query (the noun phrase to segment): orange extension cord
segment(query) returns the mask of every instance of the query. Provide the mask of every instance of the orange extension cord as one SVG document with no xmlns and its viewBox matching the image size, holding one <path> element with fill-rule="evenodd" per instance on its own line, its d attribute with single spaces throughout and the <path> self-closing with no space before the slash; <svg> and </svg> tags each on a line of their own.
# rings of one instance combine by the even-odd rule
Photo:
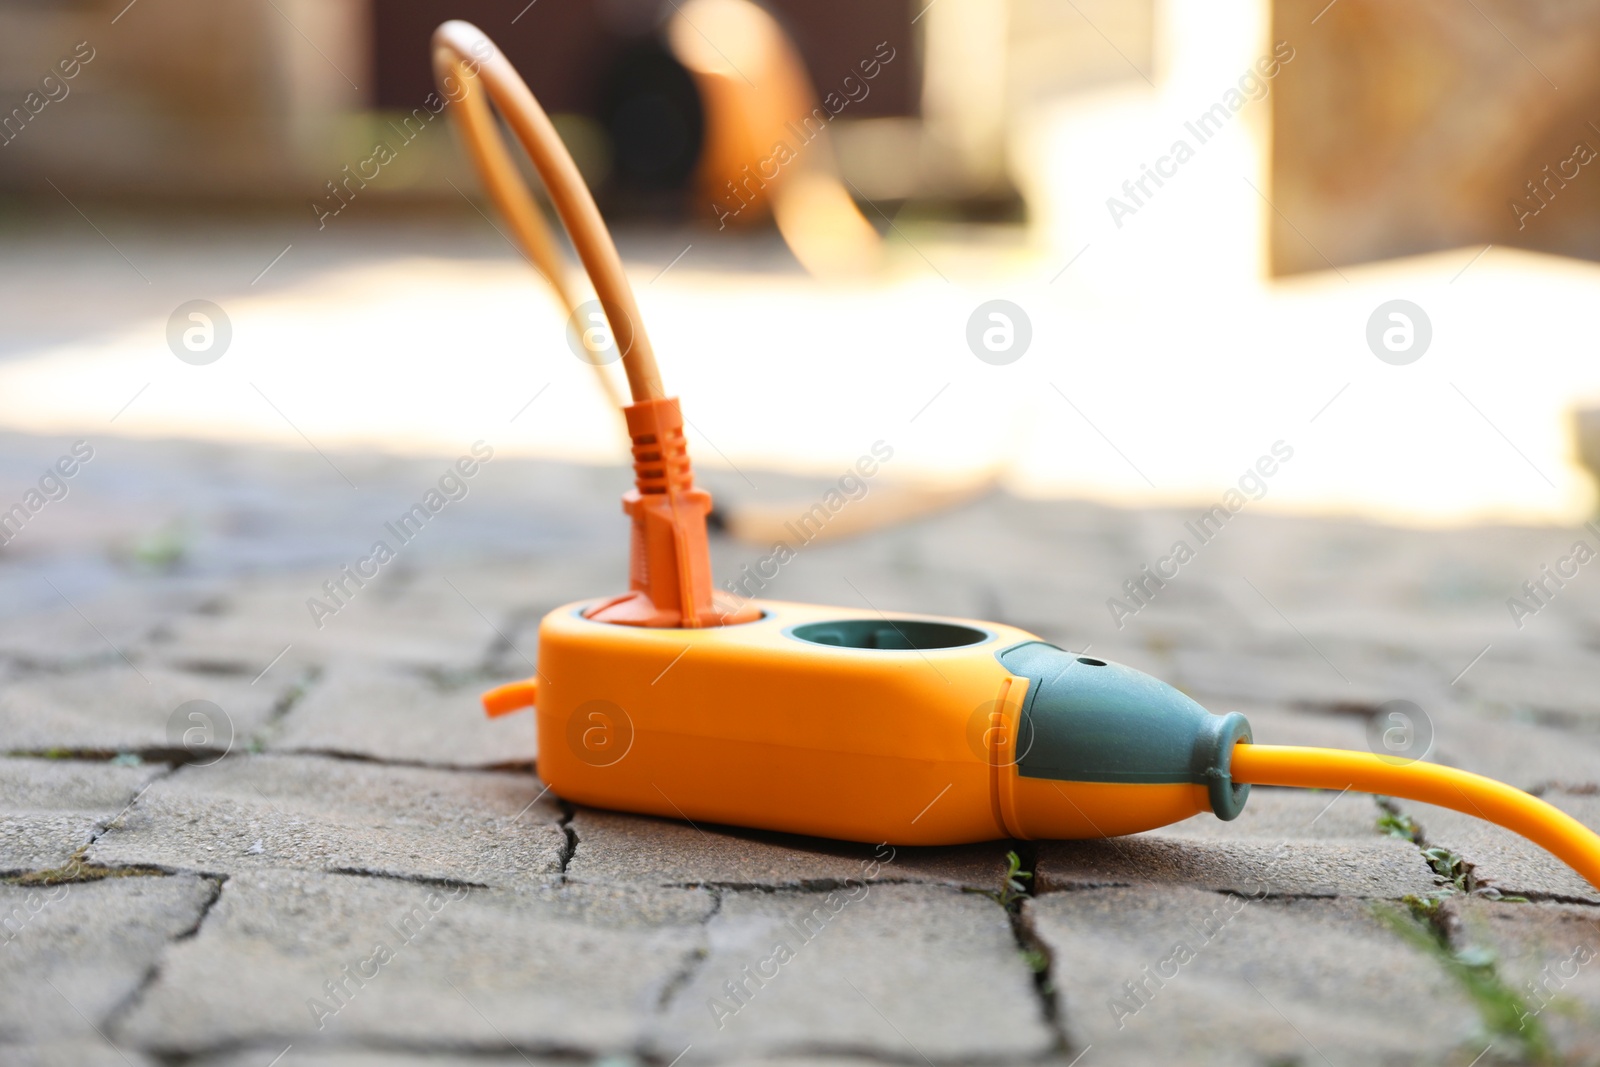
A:
<svg viewBox="0 0 1600 1067">
<path fill-rule="evenodd" d="M 488 101 L 493 102 L 531 159 L 593 285 L 621 358 L 634 402 L 623 409 L 633 457 L 635 489 L 623 497 L 624 510 L 633 521 L 629 591 L 589 607 L 584 617 L 627 625 L 694 628 L 725 625 L 759 617 L 759 609 L 721 597 L 713 588 L 707 529 L 711 495 L 695 484 L 678 399 L 665 394 L 651 345 L 614 244 L 586 184 L 545 111 L 510 62 L 478 27 L 457 19 L 440 25 L 433 35 L 433 68 L 442 95 L 458 102 L 462 133 L 479 175 L 525 251 L 571 313 L 575 299 L 565 277 L 565 266 L 547 226 L 500 138 Z M 604 386 L 612 392 L 603 368 L 596 366 Z"/>
<path fill-rule="evenodd" d="M 520 244 L 571 312 L 575 303 L 555 242 L 499 137 L 486 102 L 472 90 L 482 85 L 530 156 L 594 286 L 616 339 L 635 405 L 625 410 L 634 447 L 638 489 L 624 500 L 635 519 L 633 592 L 601 605 L 602 618 L 637 625 L 694 627 L 740 621 L 750 616 L 724 609 L 712 596 L 704 521 L 710 497 L 693 485 L 676 400 L 666 397 L 653 353 L 619 257 L 592 196 L 544 110 L 511 64 L 480 29 L 461 20 L 442 24 L 433 35 L 435 76 L 444 91 L 456 80 L 468 90 L 461 99 L 462 128 L 471 157 L 499 210 L 512 226 Z M 1507 785 L 1471 773 L 1424 762 L 1396 763 L 1369 753 L 1242 743 L 1231 754 L 1235 782 L 1381 793 L 1433 804 L 1495 822 L 1542 846 L 1600 889 L 1600 836 L 1548 803 Z M 520 691 L 500 711 L 527 704 L 532 694 Z"/>
<path fill-rule="evenodd" d="M 1254 784 L 1358 791 L 1395 796 L 1450 809 L 1496 823 L 1541 846 L 1578 872 L 1593 886 L 1600 889 L 1600 837 L 1577 820 L 1544 801 L 1504 783 L 1458 769 L 1422 762 L 1399 763 L 1368 753 L 1322 748 L 1260 745 L 1243 742 L 1234 748 L 1231 763 L 1234 781 Z"/>
<path fill-rule="evenodd" d="M 472 24 L 454 19 L 441 25 L 433 35 L 435 78 L 444 89 L 457 80 L 467 88 L 461 110 L 463 131 L 471 156 L 496 205 L 512 226 L 525 252 L 554 287 L 570 313 L 574 306 L 561 261 L 543 219 L 505 150 L 486 105 L 472 90 L 482 84 L 530 157 L 596 291 L 621 357 L 633 399 L 640 402 L 666 398 L 651 346 L 618 253 L 589 190 L 545 111 L 512 65 L 485 34 Z"/>
</svg>

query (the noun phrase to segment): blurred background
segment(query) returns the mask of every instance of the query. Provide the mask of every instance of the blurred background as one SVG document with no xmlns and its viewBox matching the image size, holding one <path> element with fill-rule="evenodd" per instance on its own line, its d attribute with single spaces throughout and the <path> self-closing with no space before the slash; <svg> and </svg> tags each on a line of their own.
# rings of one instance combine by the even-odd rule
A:
<svg viewBox="0 0 1600 1067">
<path fill-rule="evenodd" d="M 927 492 L 982 487 L 1121 505 L 1210 506 L 1278 443 L 1293 451 L 1251 510 L 1345 515 L 1411 525 L 1578 522 L 1593 513 L 1600 373 L 1591 324 L 1600 281 L 1599 2 L 1209 3 L 1193 0 L 684 0 L 5 0 L 0 3 L 0 427 L 8 436 L 6 506 L 75 438 L 271 448 L 315 459 L 308 476 L 342 488 L 339 455 L 453 456 L 481 438 L 503 455 L 609 465 L 625 457 L 617 420 L 568 336 L 567 315 L 529 270 L 471 170 L 430 76 L 428 34 L 444 18 L 472 19 L 501 45 L 549 110 L 612 224 L 671 390 L 683 396 L 697 463 L 753 498 L 759 469 L 810 477 L 842 470 L 880 439 L 894 448 L 888 479 Z M 207 362 L 177 357 L 192 300 L 221 309 Z M 186 521 L 184 492 L 150 491 L 161 518 L 138 536 Z"/>
</svg>

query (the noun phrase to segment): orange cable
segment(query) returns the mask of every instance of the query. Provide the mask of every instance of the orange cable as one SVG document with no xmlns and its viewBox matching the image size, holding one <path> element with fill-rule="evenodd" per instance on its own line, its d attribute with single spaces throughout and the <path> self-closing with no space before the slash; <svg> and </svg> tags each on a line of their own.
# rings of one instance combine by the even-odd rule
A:
<svg viewBox="0 0 1600 1067">
<path fill-rule="evenodd" d="M 465 74 L 468 100 L 473 82 L 481 82 L 532 161 L 596 291 L 609 324 L 635 402 L 666 398 L 651 345 L 616 248 L 588 189 L 549 118 L 515 68 L 479 28 L 462 20 L 444 22 L 433 34 L 434 76 L 448 99 L 449 80 Z M 544 256 L 538 239 L 543 220 L 533 221 L 538 212 L 510 160 L 481 101 L 463 108 L 462 129 L 473 160 L 494 201 L 510 221 L 536 265 Z M 570 307 L 570 297 L 556 272 L 540 267 Z"/>
<path fill-rule="evenodd" d="M 1360 791 L 1401 797 L 1450 809 L 1495 823 L 1541 846 L 1578 872 L 1594 887 L 1600 888 L 1600 836 L 1566 813 L 1540 799 L 1504 783 L 1458 769 L 1422 762 L 1399 763 L 1373 754 L 1334 749 L 1240 743 L 1233 749 L 1231 765 L 1233 780 L 1252 784 Z"/>
</svg>

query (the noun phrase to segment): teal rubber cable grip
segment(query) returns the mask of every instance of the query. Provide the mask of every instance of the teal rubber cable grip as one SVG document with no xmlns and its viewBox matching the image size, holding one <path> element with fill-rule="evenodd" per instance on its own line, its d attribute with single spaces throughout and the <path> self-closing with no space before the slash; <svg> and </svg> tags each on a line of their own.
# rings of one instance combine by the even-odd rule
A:
<svg viewBox="0 0 1600 1067">
<path fill-rule="evenodd" d="M 1017 736 L 1017 770 L 1026 777 L 1083 782 L 1156 784 L 1191 783 L 1206 786 L 1213 812 L 1224 821 L 1239 816 L 1250 793 L 1250 784 L 1233 782 L 1230 769 L 1234 744 L 1253 740 L 1249 723 L 1241 713 L 1214 714 L 1170 685 L 1130 667 L 1068 651 L 1043 642 L 1027 642 L 999 652 L 998 659 L 1013 675 L 1030 679 Z"/>
</svg>

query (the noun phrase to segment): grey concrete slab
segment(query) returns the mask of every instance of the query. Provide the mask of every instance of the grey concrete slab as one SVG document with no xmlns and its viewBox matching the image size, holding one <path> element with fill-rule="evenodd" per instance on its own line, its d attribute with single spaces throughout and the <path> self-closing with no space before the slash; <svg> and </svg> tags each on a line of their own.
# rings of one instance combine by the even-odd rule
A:
<svg viewBox="0 0 1600 1067">
<path fill-rule="evenodd" d="M 1492 951 L 1496 972 L 1506 987 L 1523 1000 L 1523 1011 L 1545 1031 L 1565 1063 L 1587 1063 L 1600 1059 L 1600 913 L 1591 906 L 1559 904 L 1522 904 L 1461 897 L 1450 901 L 1449 911 L 1455 926 L 1453 938 L 1464 947 L 1485 947 Z"/>
<path fill-rule="evenodd" d="M 0 1043 L 72 1042 L 89 1049 L 101 1039 L 95 1028 L 105 1029 L 111 1012 L 135 992 L 175 938 L 194 927 L 215 895 L 215 883 L 188 875 L 171 877 L 127 877 L 35 888 L 0 884 L 0 916 L 4 917 L 5 946 L 0 951 Z"/>
<path fill-rule="evenodd" d="M 288 1048 L 293 1058 L 285 1056 L 283 1062 L 294 1067 L 480 1067 L 570 1067 L 576 1061 L 569 1057 L 528 1056 L 513 1050 L 500 1054 L 476 1052 L 408 1052 L 392 1050 L 329 1050 L 306 1049 L 289 1042 L 277 1048 L 258 1046 L 232 1052 L 204 1056 L 192 1061 L 193 1067 L 265 1067 Z M 627 1058 L 619 1058 L 615 1063 L 633 1065 Z"/>
<path fill-rule="evenodd" d="M 511 892 L 430 886 L 396 880 L 288 871 L 255 871 L 230 878 L 200 934 L 172 948 L 157 979 L 128 1014 L 116 1037 L 157 1050 L 218 1050 L 243 1044 L 309 1049 L 356 1045 L 508 1051 L 508 1044 L 531 1055 L 555 1051 L 624 1052 L 639 1044 L 648 1019 L 702 942 L 702 923 L 715 906 L 707 891 L 581 886 Z"/>
<path fill-rule="evenodd" d="M 1418 663 L 1396 663 L 1369 653 L 1359 656 L 1337 650 L 1324 634 L 1311 637 L 1317 648 L 1288 643 L 1296 639 L 1292 632 L 1272 650 L 1248 653 L 1178 649 L 1173 656 L 1173 672 L 1166 680 L 1210 704 L 1220 697 L 1313 707 L 1376 706 L 1393 699 L 1409 699 L 1425 706 L 1436 706 L 1442 699 L 1447 679 L 1440 679 L 1429 666 Z M 1258 608 L 1281 623 L 1264 602 Z"/>
<path fill-rule="evenodd" d="M 455 772 L 322 758 L 244 754 L 204 767 L 190 766 L 157 783 L 88 850 L 90 861 L 111 866 L 137 864 L 219 873 L 285 868 L 313 871 L 346 870 L 487 884 L 531 884 L 559 873 L 567 840 L 559 827 L 560 811 L 538 780 L 528 773 Z"/>
<path fill-rule="evenodd" d="M 808 1052 L 867 1053 L 903 1061 L 1025 1058 L 1045 1053 L 1053 1043 L 1029 968 L 1018 949 L 1006 912 L 991 898 L 942 887 L 863 885 L 831 892 L 746 892 L 729 895 L 708 927 L 705 955 L 672 998 L 649 1043 L 657 1054 L 669 1060 L 691 1044 L 699 1055 L 743 1060 L 757 1055 Z"/>
<path fill-rule="evenodd" d="M 1352 749 L 1360 751 L 1367 749 L 1367 720 L 1364 715 L 1352 713 L 1327 713 L 1287 707 L 1280 704 L 1263 704 L 1224 698 L 1202 698 L 1202 694 L 1190 694 L 1211 711 L 1220 714 L 1237 711 L 1245 715 L 1251 726 L 1256 743 Z"/>
<path fill-rule="evenodd" d="M 360 589 L 344 578 L 346 594 L 335 598 L 322 585 L 341 578 L 339 566 L 262 578 L 229 592 L 210 614 L 186 616 L 171 623 L 149 647 L 149 655 L 168 663 L 230 670 L 252 677 L 275 662 L 273 675 L 333 662 L 354 660 L 437 669 L 467 670 L 481 664 L 496 640 L 494 614 L 487 618 L 439 579 L 419 576 L 396 560 Z M 371 545 L 364 541 L 351 546 L 351 562 L 367 553 Z M 312 601 L 323 604 L 330 613 L 311 610 Z"/>
<path fill-rule="evenodd" d="M 0 1043 L 0 1061 L 13 1067 L 147 1067 L 155 1062 L 137 1051 L 113 1046 L 108 1040 L 94 1035 L 86 1038 L 19 1044 Z"/>
<path fill-rule="evenodd" d="M 26 871 L 57 867 L 65 863 L 79 848 L 89 843 L 95 831 L 120 814 L 148 783 L 168 768 L 157 763 L 134 766 L 74 760 L 0 758 L 0 871 Z"/>
<path fill-rule="evenodd" d="M 304 602 L 329 575 L 296 572 L 234 581 L 199 610 L 170 621 L 137 651 L 159 663 L 178 669 L 239 676 L 248 681 L 260 678 L 262 683 L 286 684 L 322 667 L 331 656 L 315 639 L 319 636 Z"/>
<path fill-rule="evenodd" d="M 1592 731 L 1600 725 L 1600 693 L 1594 682 L 1600 659 L 1591 649 L 1572 649 L 1565 655 L 1556 655 L 1550 644 L 1540 643 L 1537 658 L 1509 660 L 1490 653 L 1462 679 L 1461 685 L 1481 701 L 1509 709 L 1525 709 L 1584 726 Z M 1530 629 L 1547 621 L 1541 617 L 1525 622 Z"/>
<path fill-rule="evenodd" d="M 1375 824 L 1379 811 L 1370 798 L 1361 794 L 1257 788 L 1238 819 L 1226 823 L 1207 813 L 1160 830 L 1114 839 L 1037 843 L 1036 881 L 1039 892 L 1109 886 L 1143 885 L 1186 886 L 1250 895 L 1301 895 L 1391 898 L 1432 891 L 1437 880 L 1416 848 L 1408 842 L 1378 834 Z"/>
<path fill-rule="evenodd" d="M 998 892 L 1007 869 L 1006 852 L 1014 846 L 1001 842 L 946 848 L 889 848 L 704 825 L 583 808 L 577 809 L 569 826 L 576 836 L 576 847 L 566 873 L 571 880 L 663 885 L 693 884 L 734 887 L 823 888 L 854 881 L 899 881 L 954 885 Z"/>
<path fill-rule="evenodd" d="M 284 678 L 252 686 L 249 679 L 179 671 L 147 663 L 137 667 L 118 661 L 65 674 L 29 673 L 0 688 L 0 745 L 13 752 L 84 751 L 96 752 L 189 751 L 207 759 L 244 743 L 263 728 L 292 685 Z M 201 719 L 194 719 L 183 706 L 192 701 L 207 701 L 221 712 L 196 705 Z"/>
<path fill-rule="evenodd" d="M 1396 804 L 1420 825 L 1426 845 L 1450 849 L 1472 865 L 1474 876 L 1479 885 L 1505 894 L 1600 904 L 1600 892 L 1554 856 L 1521 836 L 1490 822 L 1447 809 L 1398 799 Z M 1592 829 L 1600 828 L 1600 797 L 1550 792 L 1542 798 Z"/>
<path fill-rule="evenodd" d="M 1435 742 L 1431 759 L 1511 784 L 1523 789 L 1541 789 L 1549 785 L 1568 790 L 1600 788 L 1600 733 L 1554 727 L 1519 714 L 1484 710 L 1472 710 L 1434 718 Z"/>
<path fill-rule="evenodd" d="M 154 631 L 193 610 L 203 597 L 192 589 L 170 589 L 161 584 L 149 583 L 96 597 L 44 587 L 42 595 L 54 600 L 47 609 L 19 614 L 0 622 L 0 657 L 32 668 L 62 669 L 99 663 L 122 662 L 119 652 L 131 652 Z"/>
<path fill-rule="evenodd" d="M 1094 1063 L 1230 1065 L 1242 1063 L 1444 1063 L 1475 1032 L 1477 1017 L 1464 993 L 1431 960 L 1416 952 L 1356 901 L 1260 901 L 1163 884 L 1052 894 L 1026 901 L 1025 916 L 1054 957 L 1050 976 L 1060 999 L 1062 1019 L 1075 1052 L 1091 1046 Z"/>
<path fill-rule="evenodd" d="M 266 745 L 269 751 L 334 753 L 388 761 L 464 767 L 482 767 L 533 762 L 537 749 L 533 711 L 490 719 L 483 712 L 479 694 L 492 683 L 484 680 L 444 688 L 430 677 L 358 665 L 339 665 L 319 678 L 281 721 Z"/>
</svg>

